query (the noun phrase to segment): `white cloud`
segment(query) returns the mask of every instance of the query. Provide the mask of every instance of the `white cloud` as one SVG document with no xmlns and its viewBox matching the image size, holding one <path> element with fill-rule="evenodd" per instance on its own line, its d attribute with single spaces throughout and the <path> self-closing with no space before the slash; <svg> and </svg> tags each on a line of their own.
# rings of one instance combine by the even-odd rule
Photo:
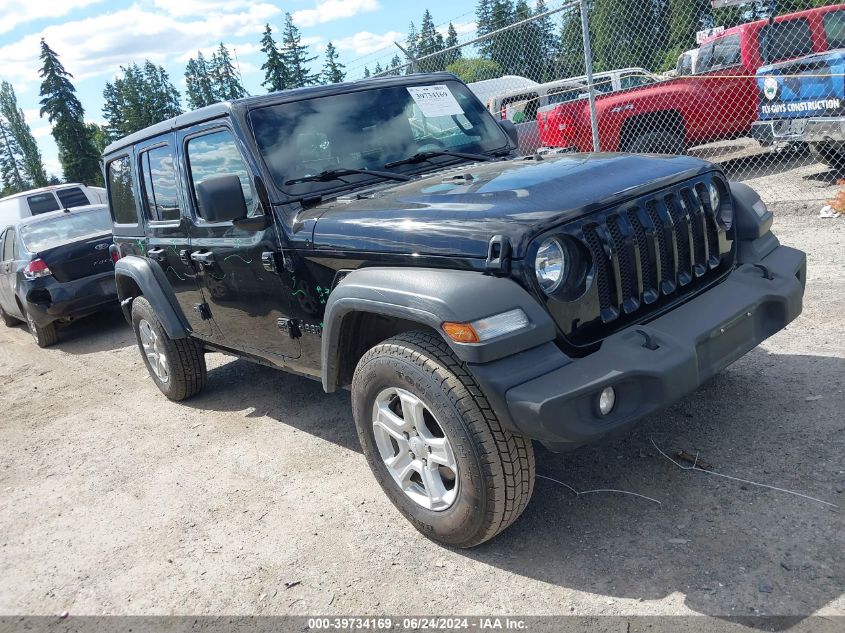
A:
<svg viewBox="0 0 845 633">
<path fill-rule="evenodd" d="M 103 1 L 101 0 L 61 0 L 61 2 L 40 0 L 4 0 L 0 5 L 0 34 L 11 31 L 18 25 L 41 19 L 61 17 L 77 9 Z"/>
<path fill-rule="evenodd" d="M 232 36 L 254 36 L 262 31 L 266 19 L 281 10 L 272 4 L 258 3 L 241 12 L 223 13 L 206 12 L 196 20 L 179 19 L 134 5 L 126 9 L 81 20 L 48 26 L 40 33 L 29 35 L 16 42 L 0 47 L 0 57 L 3 61 L 3 75 L 14 83 L 32 80 L 39 67 L 39 41 L 42 36 L 59 55 L 66 69 L 79 80 L 94 76 L 116 73 L 120 65 L 148 58 L 157 63 L 163 63 L 200 48 Z"/>
<path fill-rule="evenodd" d="M 394 42 L 403 40 L 406 34 L 396 31 L 390 31 L 384 34 L 380 35 L 365 31 L 361 31 L 349 37 L 339 39 L 334 42 L 335 46 L 340 50 L 352 50 L 358 55 L 366 55 L 389 47 L 393 47 Z"/>
<path fill-rule="evenodd" d="M 468 34 L 475 33 L 477 29 L 477 24 L 473 21 L 471 22 L 459 23 L 453 23 L 453 28 L 454 26 L 456 32 L 459 36 Z M 446 28 L 440 28 L 445 34 Z"/>
<path fill-rule="evenodd" d="M 158 8 L 173 16 L 179 17 L 194 16 L 201 16 L 211 12 L 230 12 L 240 9 L 244 4 L 242 0 L 153 0 L 153 5 Z"/>
<path fill-rule="evenodd" d="M 310 27 L 336 20 L 349 18 L 363 12 L 371 12 L 380 8 L 378 0 L 318 0 L 314 8 L 295 11 L 293 15 L 294 22 L 301 27 Z"/>
</svg>

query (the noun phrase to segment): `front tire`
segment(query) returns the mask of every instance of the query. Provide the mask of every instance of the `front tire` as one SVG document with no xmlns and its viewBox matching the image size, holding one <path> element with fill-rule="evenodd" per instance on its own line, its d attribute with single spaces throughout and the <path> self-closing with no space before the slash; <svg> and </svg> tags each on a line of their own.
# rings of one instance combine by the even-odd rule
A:
<svg viewBox="0 0 845 633">
<path fill-rule="evenodd" d="M 532 494 L 535 476 L 534 456 L 531 441 L 504 429 L 472 376 L 441 337 L 429 332 L 410 332 L 384 341 L 367 352 L 358 363 L 352 383 L 353 412 L 360 442 L 371 470 L 393 504 L 424 535 L 442 543 L 459 547 L 473 547 L 494 537 L 517 519 L 525 508 Z"/>
<path fill-rule="evenodd" d="M 637 154 L 650 154 L 681 155 L 685 153 L 686 149 L 686 144 L 683 135 L 678 132 L 670 130 L 661 130 L 663 131 L 644 132 L 631 141 L 628 146 L 624 151 Z"/>
<path fill-rule="evenodd" d="M 162 393 L 170 400 L 181 401 L 197 394 L 204 388 L 207 382 L 207 370 L 202 348 L 193 338 L 171 339 L 167 334 L 149 302 L 144 297 L 136 297 L 132 304 L 132 324 L 143 360 L 152 378 Z"/>
</svg>

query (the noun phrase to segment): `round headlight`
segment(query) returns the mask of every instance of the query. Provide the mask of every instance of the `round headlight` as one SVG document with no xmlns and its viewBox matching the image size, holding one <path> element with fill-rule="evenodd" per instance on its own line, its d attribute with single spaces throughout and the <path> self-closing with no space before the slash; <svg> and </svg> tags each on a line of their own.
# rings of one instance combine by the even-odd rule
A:
<svg viewBox="0 0 845 633">
<path fill-rule="evenodd" d="M 726 231 L 731 228 L 733 219 L 731 205 L 722 205 L 721 195 L 718 187 L 715 183 L 711 183 L 709 187 L 709 194 L 711 207 L 713 210 L 715 215 Z"/>
<path fill-rule="evenodd" d="M 535 263 L 535 273 L 540 287 L 546 294 L 550 294 L 559 288 L 565 277 L 567 266 L 567 257 L 566 250 L 557 238 L 547 238 L 541 244 L 537 252 Z"/>
</svg>

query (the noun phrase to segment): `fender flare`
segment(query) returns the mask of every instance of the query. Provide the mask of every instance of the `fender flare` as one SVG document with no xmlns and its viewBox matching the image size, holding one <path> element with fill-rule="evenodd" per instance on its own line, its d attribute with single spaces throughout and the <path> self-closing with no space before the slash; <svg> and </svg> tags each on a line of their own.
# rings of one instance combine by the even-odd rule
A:
<svg viewBox="0 0 845 633">
<path fill-rule="evenodd" d="M 743 183 L 731 181 L 729 186 L 734 208 L 734 216 L 735 232 L 737 240 L 737 261 L 741 263 L 756 263 L 761 261 L 779 246 L 779 241 L 771 231 L 773 223 L 773 215 L 755 190 Z"/>
<path fill-rule="evenodd" d="M 540 303 L 512 279 L 484 274 L 479 272 L 442 269 L 374 267 L 354 271 L 346 275 L 331 292 L 324 315 L 321 354 L 321 376 L 324 390 L 331 393 L 338 388 L 339 361 L 343 320 L 352 312 L 361 312 L 395 317 L 417 322 L 442 334 L 441 325 L 444 321 L 467 322 L 519 308 L 528 316 L 529 325 L 521 330 L 478 344 L 457 343 L 444 336 L 445 340 L 460 359 L 468 363 L 486 363 L 541 345 L 555 339 L 557 332 L 554 322 Z"/>
<path fill-rule="evenodd" d="M 120 304 L 127 321 L 131 324 L 131 302 L 134 297 L 126 292 L 126 285 L 121 283 L 121 278 L 129 278 L 137 285 L 145 299 L 150 303 L 168 335 L 172 339 L 185 338 L 190 335 L 190 329 L 162 269 L 158 265 L 147 258 L 136 256 L 127 256 L 118 260 L 115 265 L 115 276 Z"/>
</svg>

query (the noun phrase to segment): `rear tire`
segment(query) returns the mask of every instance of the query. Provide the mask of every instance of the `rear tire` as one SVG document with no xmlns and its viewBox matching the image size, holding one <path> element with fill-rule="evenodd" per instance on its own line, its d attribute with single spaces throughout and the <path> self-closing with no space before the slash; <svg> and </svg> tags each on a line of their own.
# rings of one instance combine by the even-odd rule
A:
<svg viewBox="0 0 845 633">
<path fill-rule="evenodd" d="M 654 131 L 640 134 L 629 143 L 624 151 L 632 153 L 646 153 L 655 154 L 678 155 L 684 154 L 686 150 L 686 145 L 685 140 L 681 134 L 671 131 Z"/>
<path fill-rule="evenodd" d="M 7 328 L 8 327 L 13 327 L 21 323 L 21 321 L 13 317 L 6 313 L 4 309 L 0 305 L 0 317 Z"/>
<path fill-rule="evenodd" d="M 845 173 L 845 152 L 839 151 L 833 148 L 829 145 L 825 143 L 811 143 L 810 148 L 811 154 L 819 161 L 830 167 L 833 171 L 839 174 Z"/>
<path fill-rule="evenodd" d="M 189 337 L 182 339 L 171 339 L 167 334 L 149 302 L 144 297 L 136 297 L 132 304 L 132 323 L 139 349 L 150 375 L 162 393 L 170 400 L 180 401 L 196 395 L 204 388 L 207 382 L 207 369 L 201 344 Z"/>
<path fill-rule="evenodd" d="M 375 477 L 392 503 L 425 536 L 445 544 L 464 548 L 478 545 L 494 537 L 517 519 L 525 508 L 532 494 L 535 477 L 534 455 L 531 440 L 511 433 L 503 428 L 475 380 L 441 337 L 431 332 L 411 332 L 396 336 L 375 346 L 361 358 L 355 371 L 352 386 L 353 415 L 364 454 Z M 453 466 L 443 466 L 451 458 Z"/>
<path fill-rule="evenodd" d="M 58 341 L 58 334 L 55 322 L 51 322 L 47 326 L 41 327 L 37 325 L 29 313 L 24 311 L 27 321 L 28 328 L 36 343 L 39 347 L 44 348 L 48 347 L 54 344 Z"/>
</svg>

